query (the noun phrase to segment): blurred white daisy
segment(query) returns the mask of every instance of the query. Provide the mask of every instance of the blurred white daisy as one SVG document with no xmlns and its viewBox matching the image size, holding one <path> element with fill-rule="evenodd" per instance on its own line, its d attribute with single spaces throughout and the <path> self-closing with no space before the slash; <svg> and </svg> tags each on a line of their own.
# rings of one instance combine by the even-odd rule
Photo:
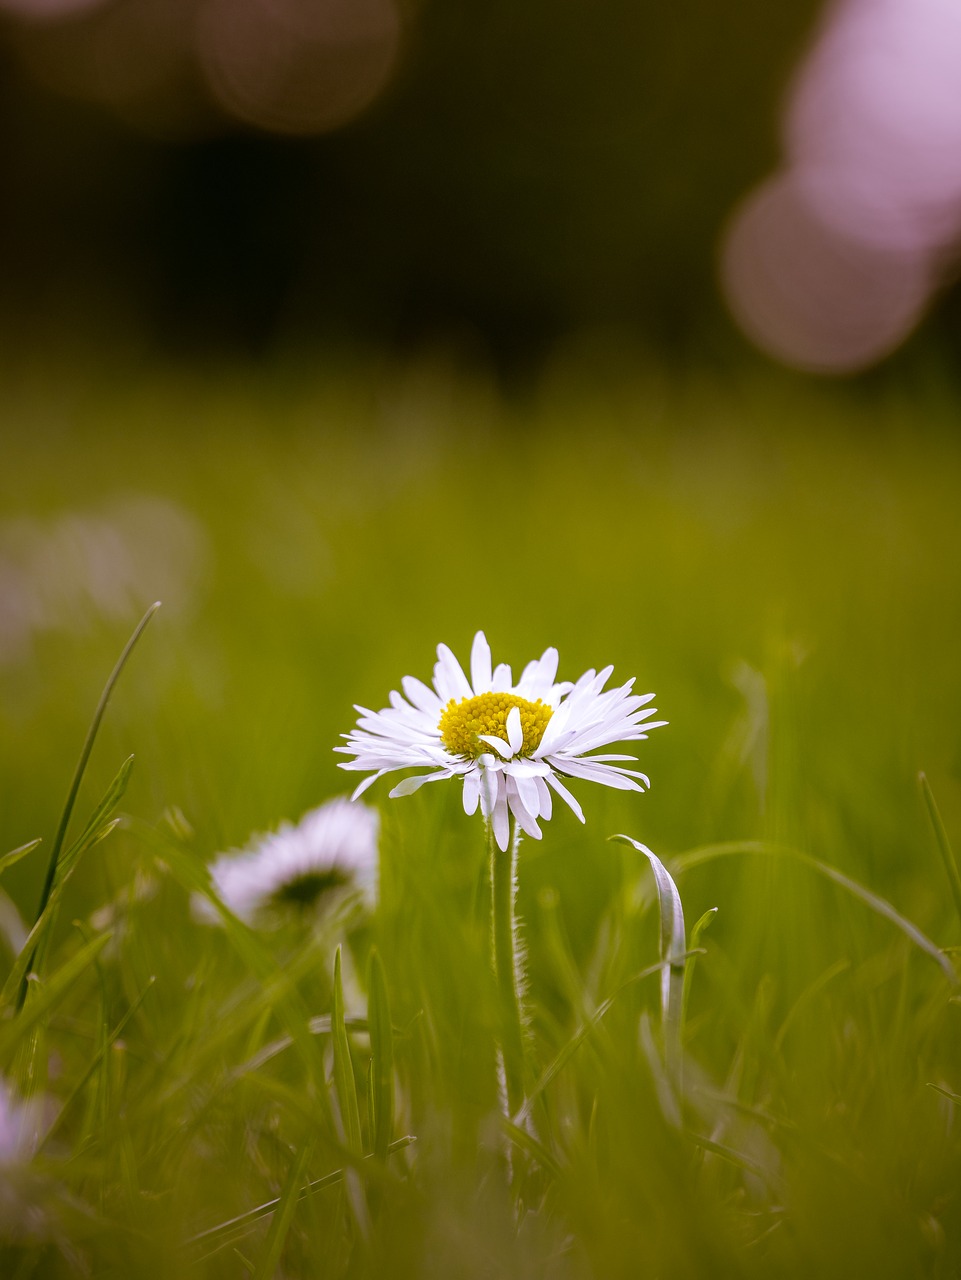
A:
<svg viewBox="0 0 961 1280">
<path fill-rule="evenodd" d="M 40 1108 L 37 1099 L 29 1102 L 20 1099 L 4 1079 L 0 1076 L 0 1170 L 29 1161 L 37 1145 L 40 1119 Z"/>
<path fill-rule="evenodd" d="M 528 665 L 515 685 L 510 667 L 502 663 L 492 670 L 491 652 L 483 631 L 473 638 L 469 680 L 448 646 L 439 644 L 432 688 L 409 675 L 401 681 L 406 698 L 392 691 L 389 707 L 376 713 L 360 706 L 358 726 L 337 750 L 355 756 L 341 768 L 374 772 L 354 791 L 354 800 L 384 773 L 408 767 L 428 767 L 432 772 L 403 780 L 389 793 L 392 797 L 409 794 L 425 782 L 454 777 L 462 777 L 464 809 L 470 815 L 480 808 L 502 850 L 508 846 L 510 813 L 525 833 L 540 839 L 538 820 L 551 818 L 553 789 L 583 822 L 581 807 L 560 778 L 586 779 L 619 789 L 642 791 L 650 785 L 646 775 L 623 765 L 635 756 L 588 753 L 612 743 L 645 739 L 648 731 L 667 722 L 648 720 L 657 710 L 647 706 L 654 694 L 632 694 L 633 681 L 604 692 L 613 667 L 588 671 L 575 683 L 556 681 L 558 653 L 553 647 Z"/>
<path fill-rule="evenodd" d="M 213 886 L 220 900 L 236 915 L 247 923 L 266 915 L 278 916 L 299 910 L 322 909 L 352 892 L 361 894 L 367 906 L 373 908 L 377 892 L 377 843 L 380 816 L 368 806 L 352 804 L 346 797 L 339 797 L 305 814 L 298 824 L 283 823 L 276 832 L 256 837 L 246 850 L 226 854 L 217 859 L 210 868 Z M 220 920 L 211 903 L 197 895 L 194 899 L 195 914 L 210 923 Z"/>
<path fill-rule="evenodd" d="M 11 1241 L 20 1242 L 44 1234 L 45 1215 L 42 1205 L 44 1186 L 31 1171 L 30 1163 L 38 1145 L 45 1107 L 45 1099 L 22 1100 L 4 1079 L 0 1076 L 0 1242 Z"/>
</svg>

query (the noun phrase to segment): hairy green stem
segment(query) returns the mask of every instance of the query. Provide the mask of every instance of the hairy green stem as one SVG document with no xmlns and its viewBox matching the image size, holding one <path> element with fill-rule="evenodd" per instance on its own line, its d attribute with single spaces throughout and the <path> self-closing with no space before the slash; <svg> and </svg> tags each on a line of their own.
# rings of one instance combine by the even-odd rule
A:
<svg viewBox="0 0 961 1280">
<path fill-rule="evenodd" d="M 497 846 L 492 827 L 489 834 L 490 846 L 492 958 L 499 998 L 500 1048 L 503 1067 L 508 1119 L 517 1114 L 524 1102 L 524 1060 L 521 991 L 521 960 L 519 955 L 515 909 L 517 856 L 521 833 L 515 822 L 507 851 L 503 851 Z"/>
</svg>

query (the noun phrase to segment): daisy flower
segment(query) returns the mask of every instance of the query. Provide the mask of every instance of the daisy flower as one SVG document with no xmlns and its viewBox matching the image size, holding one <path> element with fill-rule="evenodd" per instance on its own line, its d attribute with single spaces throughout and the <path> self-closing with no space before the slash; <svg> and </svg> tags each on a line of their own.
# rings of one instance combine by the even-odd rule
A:
<svg viewBox="0 0 961 1280">
<path fill-rule="evenodd" d="M 4 1078 L 0 1076 L 0 1245 L 5 1242 L 20 1242 L 43 1237 L 46 1218 L 41 1202 L 46 1188 L 31 1171 L 30 1164 L 39 1141 L 46 1101 L 37 1097 L 23 1101 Z"/>
<path fill-rule="evenodd" d="M 16 1165 L 23 1164 L 31 1158 L 37 1144 L 39 1120 L 37 1099 L 30 1102 L 21 1101 L 4 1079 L 0 1076 L 0 1170 L 8 1169 Z"/>
<path fill-rule="evenodd" d="M 448 646 L 438 645 L 432 688 L 410 675 L 402 679 L 403 696 L 392 691 L 389 706 L 378 713 L 359 706 L 358 726 L 337 750 L 356 757 L 340 767 L 373 773 L 354 790 L 354 800 L 383 774 L 408 767 L 426 767 L 430 772 L 400 781 L 389 794 L 393 797 L 409 794 L 426 782 L 455 777 L 462 780 L 464 809 L 469 815 L 480 809 L 502 851 L 507 848 L 511 813 L 520 829 L 537 840 L 542 836 L 537 822 L 552 817 L 552 791 L 562 798 L 583 823 L 582 808 L 561 779 L 585 779 L 618 789 L 642 791 L 650 785 L 646 775 L 624 765 L 636 756 L 591 753 L 612 743 L 645 739 L 649 731 L 667 722 L 650 720 L 657 710 L 648 706 L 654 694 L 633 694 L 633 680 L 605 692 L 613 667 L 588 671 L 575 682 L 557 682 L 558 652 L 552 647 L 526 666 L 517 683 L 506 663 L 492 668 L 491 651 L 483 631 L 473 638 L 469 679 Z"/>
<path fill-rule="evenodd" d="M 319 907 L 353 890 L 361 893 L 370 908 L 376 899 L 378 814 L 367 805 L 356 805 L 341 796 L 305 814 L 298 824 L 283 823 L 276 832 L 256 837 L 247 850 L 223 855 L 210 868 L 213 886 L 220 900 L 238 917 L 249 923 L 264 914 Z M 218 923 L 219 917 L 208 900 L 195 896 L 194 904 L 197 915 L 208 922 Z"/>
</svg>

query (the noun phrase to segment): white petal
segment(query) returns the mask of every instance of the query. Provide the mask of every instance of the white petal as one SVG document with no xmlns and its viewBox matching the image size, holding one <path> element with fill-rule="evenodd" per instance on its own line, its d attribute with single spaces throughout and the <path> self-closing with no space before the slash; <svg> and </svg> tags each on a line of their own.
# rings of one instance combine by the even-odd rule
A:
<svg viewBox="0 0 961 1280">
<path fill-rule="evenodd" d="M 458 701 L 472 696 L 472 690 L 460 664 L 447 645 L 441 644 L 437 647 L 438 660 L 434 668 L 434 685 L 440 698 L 445 703 L 454 697 Z"/>
<path fill-rule="evenodd" d="M 510 709 L 507 717 L 505 727 L 512 754 L 517 754 L 524 745 L 524 737 L 519 708 L 515 706 Z"/>
<path fill-rule="evenodd" d="M 501 663 L 494 669 L 491 684 L 492 691 L 499 692 L 506 692 L 511 690 L 513 685 L 512 672 L 510 665 Z"/>
<path fill-rule="evenodd" d="M 514 820 L 526 835 L 534 837 L 534 840 L 540 840 L 541 832 L 536 820 L 537 815 L 527 808 L 525 797 L 520 794 L 517 789 L 516 781 L 508 773 L 507 784 L 507 802 L 514 816 Z"/>
<path fill-rule="evenodd" d="M 509 789 L 518 796 L 523 807 L 534 819 L 540 815 L 540 796 L 536 778 L 525 774 L 518 774 L 508 771 Z"/>
<path fill-rule="evenodd" d="M 471 816 L 476 812 L 480 798 L 481 782 L 481 769 L 473 768 L 464 775 L 463 794 L 463 802 L 465 813 Z"/>
<path fill-rule="evenodd" d="M 359 785 L 353 792 L 351 796 L 351 801 L 355 800 L 361 795 L 388 770 L 381 769 L 362 781 Z M 341 763 L 339 767 L 349 769 L 352 765 Z"/>
<path fill-rule="evenodd" d="M 509 819 L 507 793 L 503 778 L 498 777 L 497 794 L 494 803 L 491 820 L 496 842 L 501 851 L 506 851 L 509 839 Z"/>
<path fill-rule="evenodd" d="M 548 685 L 552 685 L 555 680 L 558 666 L 559 658 L 558 650 L 553 646 L 546 649 L 540 660 L 540 669 L 539 674 L 542 681 Z"/>
<path fill-rule="evenodd" d="M 539 798 L 539 816 L 544 820 L 550 820 L 552 813 L 552 799 L 550 790 L 544 777 L 537 777 L 535 780 L 538 790 Z"/>
<path fill-rule="evenodd" d="M 554 774 L 547 776 L 547 782 L 566 802 L 580 821 L 584 824 L 585 820 L 581 807 L 575 798 Z"/>
<path fill-rule="evenodd" d="M 492 682 L 491 659 L 491 651 L 483 631 L 478 631 L 474 638 L 471 654 L 471 679 L 474 695 L 490 691 Z"/>
<path fill-rule="evenodd" d="M 444 705 L 436 693 L 420 680 L 410 676 L 405 676 L 402 681 L 402 687 L 407 698 L 417 709 L 428 714 L 438 717 Z"/>
<path fill-rule="evenodd" d="M 398 783 L 389 793 L 390 799 L 411 794 L 424 784 L 431 781 L 452 777 L 451 771 L 445 770 L 438 772 L 405 779 Z"/>
<path fill-rule="evenodd" d="M 494 748 L 503 759 L 511 759 L 515 752 L 511 744 L 494 735 L 478 734 L 478 740 L 486 742 Z M 518 709 L 512 708 L 512 712 Z M 523 736 L 521 740 L 523 743 Z"/>
</svg>

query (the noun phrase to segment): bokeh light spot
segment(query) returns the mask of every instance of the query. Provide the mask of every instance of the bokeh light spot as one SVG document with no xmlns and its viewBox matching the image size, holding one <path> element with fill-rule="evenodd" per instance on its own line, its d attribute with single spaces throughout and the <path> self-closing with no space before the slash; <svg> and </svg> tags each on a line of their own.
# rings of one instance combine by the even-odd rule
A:
<svg viewBox="0 0 961 1280">
<path fill-rule="evenodd" d="M 840 235 L 813 214 L 793 173 L 774 178 L 755 191 L 736 213 L 721 247 L 721 275 L 728 303 L 743 330 L 761 349 L 793 367 L 825 373 L 849 373 L 866 367 L 887 355 L 911 332 L 923 312 L 930 285 L 928 268 L 917 255 L 898 253 Z"/>
</svg>

